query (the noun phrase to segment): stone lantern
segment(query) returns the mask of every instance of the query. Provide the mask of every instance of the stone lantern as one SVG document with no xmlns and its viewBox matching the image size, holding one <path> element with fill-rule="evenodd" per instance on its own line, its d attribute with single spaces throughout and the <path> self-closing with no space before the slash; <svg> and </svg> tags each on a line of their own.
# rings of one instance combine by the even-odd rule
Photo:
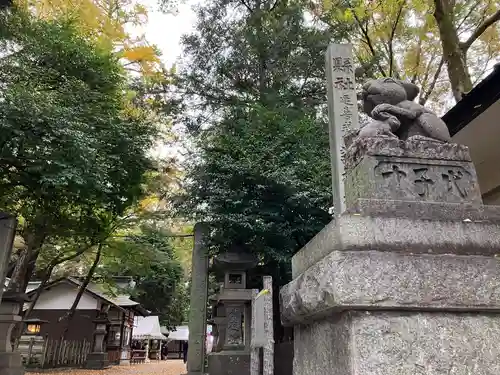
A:
<svg viewBox="0 0 500 375">
<path fill-rule="evenodd" d="M 19 344 L 19 350 L 22 356 L 27 358 L 27 364 L 37 363 L 41 363 L 44 346 L 45 339 L 41 334 L 41 329 L 43 324 L 50 323 L 48 321 L 35 318 L 33 319 L 27 319 L 23 321 L 24 325 L 24 330 L 23 334 L 20 339 Z"/>
<path fill-rule="evenodd" d="M 12 331 L 15 325 L 21 322 L 20 311 L 22 304 L 27 300 L 26 295 L 18 293 L 8 292 L 4 292 L 0 305 L 0 374 L 13 375 L 20 375 L 24 374 L 24 369 L 22 363 L 21 352 L 12 350 L 11 337 Z"/>
<path fill-rule="evenodd" d="M 247 271 L 257 265 L 257 259 L 252 255 L 245 252 L 238 248 L 234 248 L 230 251 L 219 255 L 214 259 L 214 268 L 223 275 L 223 286 L 217 295 L 213 298 L 216 310 L 213 320 L 217 327 L 218 337 L 215 351 L 208 355 L 208 371 L 210 375 L 238 374 L 245 375 L 250 373 L 250 359 L 251 313 L 252 290 L 247 288 Z"/>
<path fill-rule="evenodd" d="M 88 354 L 85 365 L 85 368 L 90 369 L 103 369 L 109 367 L 108 355 L 105 349 L 104 343 L 104 339 L 107 333 L 107 326 L 111 323 L 108 317 L 108 313 L 110 306 L 108 305 L 103 305 L 101 309 L 97 318 L 93 322 L 95 325 L 95 329 L 94 333 L 93 342 L 92 352 Z"/>
</svg>

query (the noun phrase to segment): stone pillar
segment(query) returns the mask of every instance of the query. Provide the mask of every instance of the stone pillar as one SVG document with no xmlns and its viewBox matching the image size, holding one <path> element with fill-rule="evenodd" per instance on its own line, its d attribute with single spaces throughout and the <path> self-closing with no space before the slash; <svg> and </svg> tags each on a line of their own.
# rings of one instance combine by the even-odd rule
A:
<svg viewBox="0 0 500 375">
<path fill-rule="evenodd" d="M 332 178 L 333 207 L 335 216 L 339 216 L 345 209 L 346 204 L 344 198 L 345 190 L 343 177 L 344 171 L 343 154 L 345 150 L 346 136 L 350 131 L 359 127 L 357 107 L 357 95 L 355 89 L 355 85 L 354 62 L 352 48 L 351 44 L 333 44 L 329 46 L 326 55 L 326 70 L 328 102 L 330 146 Z"/>
<path fill-rule="evenodd" d="M 269 292 L 262 296 L 264 299 L 264 313 L 265 317 L 264 324 L 264 329 L 266 337 L 266 343 L 263 349 L 263 375 L 274 375 L 274 328 L 273 321 L 274 323 L 273 314 L 273 293 L 272 276 L 263 276 L 263 288 Z"/>
<path fill-rule="evenodd" d="M 194 246 L 192 256 L 192 273 L 189 324 L 189 339 L 188 344 L 187 367 L 188 375 L 202 375 L 204 372 L 206 333 L 208 278 L 208 256 L 206 247 L 204 245 L 206 229 L 204 224 L 200 223 L 196 223 L 194 229 Z"/>
<path fill-rule="evenodd" d="M 85 365 L 85 368 L 90 369 L 104 369 L 109 367 L 108 355 L 106 351 L 105 352 L 104 338 L 107 332 L 106 327 L 110 322 L 105 314 L 101 314 L 98 318 L 93 321 L 96 327 L 94 333 L 92 351 L 87 357 Z"/>
<path fill-rule="evenodd" d="M 252 307 L 251 303 L 245 303 L 244 308 L 244 340 L 245 340 L 244 344 L 246 349 L 249 349 L 251 344 L 251 330 L 252 318 L 251 320 L 252 314 Z"/>
<path fill-rule="evenodd" d="M 2 295 L 4 290 L 4 286 L 7 269 L 10 259 L 14 240 L 17 221 L 15 217 L 9 214 L 4 212 L 0 212 L 0 287 L 0 300 L 2 299 Z"/>
<path fill-rule="evenodd" d="M 22 303 L 26 300 L 25 296 L 17 293 L 5 292 L 4 294 L 5 277 L 12 250 L 17 222 L 14 216 L 1 212 L 0 215 L 0 375 L 20 375 L 24 374 L 24 369 L 22 365 L 22 359 L 21 354 L 17 351 L 12 351 L 11 338 L 12 331 L 16 325 L 21 321 L 20 310 Z"/>
<path fill-rule="evenodd" d="M 500 265 L 497 255 L 500 248 L 500 206 L 482 206 L 475 170 L 466 147 L 420 139 L 401 141 L 395 137 L 356 138 L 346 153 L 345 166 L 346 211 L 327 226 L 292 258 L 292 281 L 280 291 L 282 320 L 285 325 L 294 326 L 294 375 L 417 375 L 440 374 L 467 375 L 471 374 L 492 375 L 500 373 Z"/>
<path fill-rule="evenodd" d="M 24 375 L 24 369 L 22 363 L 22 357 L 19 351 L 12 351 L 11 339 L 12 329 L 21 322 L 20 311 L 20 307 L 25 300 L 24 296 L 20 297 L 18 293 L 4 292 L 0 307 L 0 375 Z"/>
<path fill-rule="evenodd" d="M 250 352 L 250 375 L 260 375 L 260 347 L 251 347 Z M 255 299 L 258 294 L 258 290 L 253 288 L 252 293 L 252 298 L 251 307 L 252 311 L 251 318 L 251 324 L 252 328 L 251 333 L 251 342 L 253 343 L 255 340 L 255 335 L 256 317 L 257 315 L 256 310 Z"/>
</svg>

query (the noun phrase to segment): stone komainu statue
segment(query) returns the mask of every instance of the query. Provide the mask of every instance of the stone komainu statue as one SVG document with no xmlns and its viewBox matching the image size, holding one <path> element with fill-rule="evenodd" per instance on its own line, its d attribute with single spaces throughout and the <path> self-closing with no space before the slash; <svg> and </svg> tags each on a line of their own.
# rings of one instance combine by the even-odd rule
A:
<svg viewBox="0 0 500 375">
<path fill-rule="evenodd" d="M 428 138 L 443 142 L 449 142 L 451 138 L 446 124 L 435 114 L 421 105 L 413 101 L 419 92 L 419 88 L 412 83 L 392 78 L 384 78 L 368 81 L 364 84 L 362 93 L 363 109 L 373 120 L 359 130 L 359 137 L 389 136 L 405 140 L 413 137 Z"/>
</svg>

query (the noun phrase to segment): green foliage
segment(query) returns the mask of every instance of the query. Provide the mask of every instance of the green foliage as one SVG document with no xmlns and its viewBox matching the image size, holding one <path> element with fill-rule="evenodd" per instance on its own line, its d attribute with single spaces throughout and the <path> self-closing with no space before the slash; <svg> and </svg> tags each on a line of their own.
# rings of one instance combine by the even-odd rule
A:
<svg viewBox="0 0 500 375">
<path fill-rule="evenodd" d="M 286 283 L 290 277 L 288 268 L 291 256 L 330 220 L 328 210 L 331 200 L 327 125 L 324 113 L 326 101 L 326 89 L 324 77 L 324 51 L 335 35 L 306 26 L 303 13 L 303 4 L 296 2 L 223 2 L 212 0 L 199 9 L 197 31 L 183 40 L 189 63 L 186 72 L 179 77 L 178 84 L 184 95 L 181 108 L 192 108 L 180 118 L 192 130 L 196 130 L 194 141 L 198 147 L 187 174 L 186 192 L 182 201 L 183 212 L 198 220 L 210 222 L 212 228 L 210 249 L 214 253 L 226 250 L 235 242 L 245 243 L 251 251 L 258 255 L 278 284 Z"/>
<path fill-rule="evenodd" d="M 170 243 L 169 235 L 158 229 L 143 226 L 136 233 L 112 238 L 107 243 L 107 248 L 104 254 L 101 266 L 96 277 L 111 280 L 113 276 L 133 276 L 137 286 L 132 290 L 132 298 L 143 305 L 147 309 L 153 313 L 159 315 L 161 323 L 169 327 L 181 324 L 185 317 L 185 310 L 189 299 L 183 281 L 183 270 Z"/>
<path fill-rule="evenodd" d="M 13 11 L 0 13 L 0 44 L 4 52 L 0 60 L 0 84 L 2 88 L 0 104 L 0 173 L 1 209 L 19 214 L 27 255 L 15 272 L 18 283 L 19 270 L 26 272 L 26 262 L 34 263 L 43 243 L 55 243 L 63 237 L 76 236 L 95 238 L 109 235 L 115 220 L 142 195 L 143 174 L 151 166 L 146 155 L 157 129 L 148 122 L 143 112 L 128 105 L 124 92 L 126 81 L 123 70 L 116 58 L 81 37 L 71 22 L 38 20 L 27 14 Z"/>
</svg>

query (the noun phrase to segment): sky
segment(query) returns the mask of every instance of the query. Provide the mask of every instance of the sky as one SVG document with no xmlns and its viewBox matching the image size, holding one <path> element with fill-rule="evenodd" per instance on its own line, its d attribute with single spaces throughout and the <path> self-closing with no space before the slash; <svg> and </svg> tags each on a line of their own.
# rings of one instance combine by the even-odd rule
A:
<svg viewBox="0 0 500 375">
<path fill-rule="evenodd" d="M 182 4 L 177 6 L 177 12 L 174 14 L 167 14 L 159 10 L 158 0 L 142 0 L 141 3 L 148 7 L 148 21 L 146 26 L 136 29 L 135 32 L 140 33 L 144 33 L 149 43 L 156 45 L 162 52 L 162 59 L 168 67 L 174 64 L 181 53 L 180 40 L 181 36 L 193 30 L 194 24 L 196 17 L 191 7 L 197 2 L 194 0 L 181 0 Z"/>
<path fill-rule="evenodd" d="M 158 47 L 162 53 L 161 57 L 167 68 L 175 64 L 182 52 L 180 41 L 182 35 L 191 32 L 193 29 L 196 18 L 192 8 L 199 0 L 179 0 L 183 3 L 177 6 L 175 14 L 168 14 L 160 10 L 158 4 L 160 0 L 143 0 L 139 2 L 148 8 L 148 20 L 147 24 L 141 27 L 135 27 L 130 30 L 131 34 L 140 35 L 144 34 L 149 43 Z M 183 159 L 178 146 L 166 145 L 159 141 L 157 145 L 151 150 L 153 157 L 163 159 L 175 157 L 179 160 Z"/>
</svg>

